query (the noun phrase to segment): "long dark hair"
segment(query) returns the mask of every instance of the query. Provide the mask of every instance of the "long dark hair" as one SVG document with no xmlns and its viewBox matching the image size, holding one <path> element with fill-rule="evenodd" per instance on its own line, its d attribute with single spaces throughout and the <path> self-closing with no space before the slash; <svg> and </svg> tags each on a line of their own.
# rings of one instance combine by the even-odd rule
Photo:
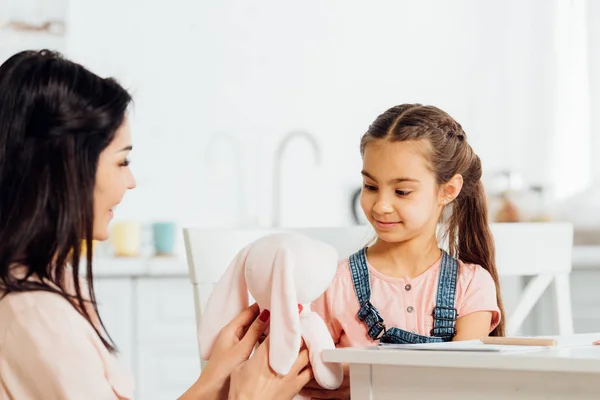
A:
<svg viewBox="0 0 600 400">
<path fill-rule="evenodd" d="M 431 152 L 427 155 L 438 184 L 447 183 L 454 175 L 459 174 L 463 176 L 463 186 L 461 192 L 453 202 L 450 215 L 446 223 L 446 235 L 448 239 L 450 254 L 464 262 L 480 265 L 490 273 L 496 285 L 497 302 L 501 312 L 500 324 L 492 331 L 491 336 L 504 336 L 505 330 L 504 311 L 495 259 L 495 246 L 488 220 L 488 209 L 484 189 L 481 181 L 482 167 L 480 159 L 467 142 L 465 133 L 460 124 L 444 111 L 432 106 L 425 106 L 418 104 L 403 104 L 389 109 L 378 117 L 363 136 L 360 149 L 362 155 L 366 145 L 375 140 L 389 140 L 394 142 L 414 140 L 427 140 L 431 145 Z"/>
<path fill-rule="evenodd" d="M 108 350 L 114 353 L 116 349 L 98 314 L 93 285 L 92 257 L 94 188 L 97 166 L 100 154 L 110 143 L 124 120 L 132 96 L 114 80 L 102 78 L 55 52 L 44 50 L 19 52 L 0 66 L 0 290 L 5 294 L 32 291 L 46 291 L 62 295 L 90 323 Z M 89 298 L 80 286 L 81 263 L 85 264 Z M 18 276 L 11 272 L 16 264 L 26 269 L 26 277 Z M 98 318 L 100 327 L 95 325 L 86 304 L 91 304 Z M 69 288 L 70 277 L 65 277 L 69 267 L 71 270 L 74 288 Z M 85 261 L 81 257 L 85 246 Z"/>
</svg>

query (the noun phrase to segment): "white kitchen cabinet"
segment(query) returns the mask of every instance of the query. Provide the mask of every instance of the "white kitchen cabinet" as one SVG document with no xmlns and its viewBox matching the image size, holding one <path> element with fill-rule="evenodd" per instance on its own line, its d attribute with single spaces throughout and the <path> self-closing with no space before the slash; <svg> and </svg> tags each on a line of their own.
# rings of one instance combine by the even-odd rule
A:
<svg viewBox="0 0 600 400">
<path fill-rule="evenodd" d="M 187 277 L 150 277 L 137 279 L 137 311 L 136 315 L 137 345 L 137 374 L 140 399 L 145 400 L 173 399 L 179 396 L 198 378 L 200 371 L 197 342 L 193 297 L 191 285 Z"/>
<path fill-rule="evenodd" d="M 118 356 L 122 364 L 134 372 L 135 368 L 135 330 L 134 319 L 135 313 L 134 280 L 127 278 L 108 278 L 106 279 L 95 279 L 94 286 L 99 312 L 107 330 L 111 336 L 118 348 L 119 352 Z"/>
<path fill-rule="evenodd" d="M 178 398 L 198 377 L 200 369 L 199 363 L 192 289 L 187 274 L 180 269 L 170 274 L 151 274 L 144 268 L 153 264 L 130 260 L 109 260 L 112 270 L 99 263 L 101 272 L 95 275 L 95 289 L 100 313 L 107 329 L 117 345 L 121 363 L 134 373 L 136 387 L 135 400 L 157 400 Z M 131 267 L 132 274 L 127 274 L 124 266 Z"/>
</svg>

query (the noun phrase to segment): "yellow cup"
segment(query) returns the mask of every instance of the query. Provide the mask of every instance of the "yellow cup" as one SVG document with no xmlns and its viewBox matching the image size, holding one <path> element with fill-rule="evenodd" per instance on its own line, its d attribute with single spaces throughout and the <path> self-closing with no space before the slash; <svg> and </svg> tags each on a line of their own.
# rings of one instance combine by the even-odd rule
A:
<svg viewBox="0 0 600 400">
<path fill-rule="evenodd" d="M 84 258 L 87 254 L 87 244 L 86 240 L 82 240 L 80 251 L 80 253 Z M 95 249 L 98 242 L 97 240 L 92 240 L 92 245 L 91 247 L 92 251 Z"/>
<path fill-rule="evenodd" d="M 139 223 L 135 222 L 115 222 L 112 229 L 111 238 L 111 242 L 115 250 L 115 255 L 122 257 L 134 257 L 139 256 L 141 244 L 141 227 Z"/>
<path fill-rule="evenodd" d="M 80 251 L 80 256 L 83 260 L 87 257 L 87 244 L 86 240 L 82 240 L 81 242 Z M 99 241 L 93 240 L 92 241 L 92 245 L 91 247 L 93 251 L 95 249 L 98 242 Z M 73 251 L 72 249 L 69 253 L 68 257 L 72 257 L 73 255 Z"/>
</svg>

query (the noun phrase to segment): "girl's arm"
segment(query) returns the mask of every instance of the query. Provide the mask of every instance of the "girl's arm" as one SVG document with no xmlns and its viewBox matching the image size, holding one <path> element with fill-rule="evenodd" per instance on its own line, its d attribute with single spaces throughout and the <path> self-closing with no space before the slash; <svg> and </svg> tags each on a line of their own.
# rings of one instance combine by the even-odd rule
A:
<svg viewBox="0 0 600 400">
<path fill-rule="evenodd" d="M 337 345 L 340 339 L 343 330 L 341 326 L 336 320 L 333 306 L 335 294 L 334 295 L 335 287 L 333 282 L 332 285 L 316 300 L 311 305 L 311 310 L 319 315 L 325 323 L 332 337 L 334 343 Z"/>
<path fill-rule="evenodd" d="M 459 341 L 479 339 L 489 335 L 490 327 L 492 320 L 492 312 L 488 311 L 478 311 L 460 318 L 456 322 L 456 334 L 452 341 Z"/>
<path fill-rule="evenodd" d="M 500 315 L 500 310 L 498 306 L 496 294 L 496 287 L 494 281 L 489 272 L 479 266 L 472 265 L 473 273 L 458 306 L 458 318 L 456 322 L 456 336 L 452 339 L 455 341 L 479 339 L 488 335 L 498 324 L 500 320 L 505 316 Z"/>
</svg>

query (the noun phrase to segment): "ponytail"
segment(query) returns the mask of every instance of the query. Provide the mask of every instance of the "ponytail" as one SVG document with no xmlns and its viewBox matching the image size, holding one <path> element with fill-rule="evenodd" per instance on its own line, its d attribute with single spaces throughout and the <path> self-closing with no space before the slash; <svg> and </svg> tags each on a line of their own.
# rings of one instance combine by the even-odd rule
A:
<svg viewBox="0 0 600 400">
<path fill-rule="evenodd" d="M 495 246 L 488 220 L 487 203 L 483 186 L 481 180 L 477 180 L 470 189 L 463 192 L 456 198 L 448 224 L 449 251 L 452 256 L 465 262 L 479 265 L 488 271 L 493 278 L 496 288 L 497 303 L 501 313 L 499 325 L 491 332 L 491 336 L 505 336 L 505 316 L 495 259 Z M 466 184 L 470 183 L 465 179 Z"/>
</svg>

